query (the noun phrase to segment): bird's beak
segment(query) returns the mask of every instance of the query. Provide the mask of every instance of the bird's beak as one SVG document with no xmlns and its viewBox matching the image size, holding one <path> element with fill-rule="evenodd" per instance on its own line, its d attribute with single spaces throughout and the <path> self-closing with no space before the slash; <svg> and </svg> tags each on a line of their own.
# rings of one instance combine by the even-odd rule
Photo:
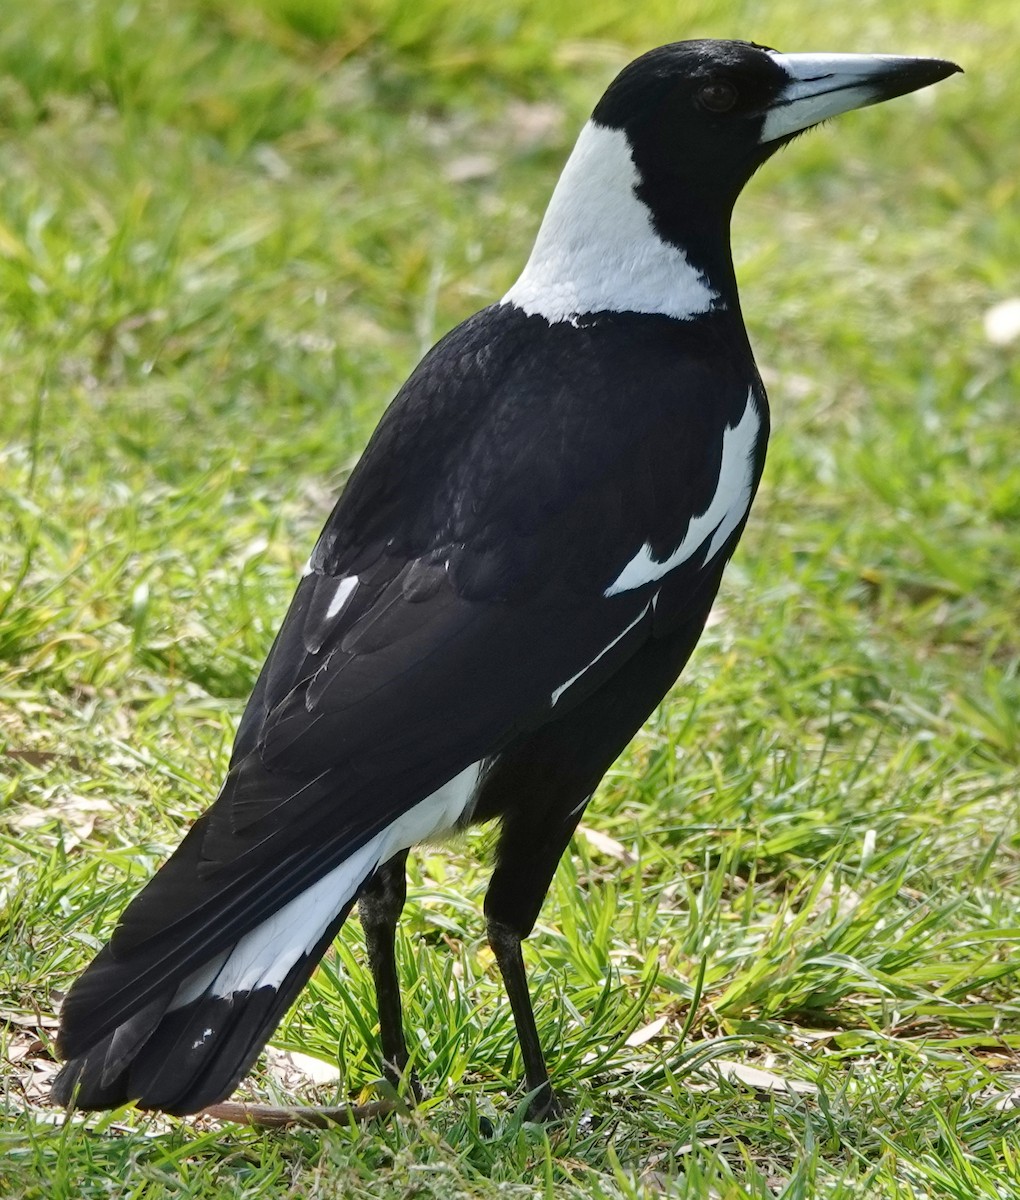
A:
<svg viewBox="0 0 1020 1200">
<path fill-rule="evenodd" d="M 789 81 L 766 111 L 760 141 L 770 143 L 799 132 L 840 113 L 878 103 L 930 85 L 962 70 L 957 64 L 945 60 L 881 55 L 833 54 L 784 54 L 772 52 L 773 60 L 789 75 Z"/>
</svg>

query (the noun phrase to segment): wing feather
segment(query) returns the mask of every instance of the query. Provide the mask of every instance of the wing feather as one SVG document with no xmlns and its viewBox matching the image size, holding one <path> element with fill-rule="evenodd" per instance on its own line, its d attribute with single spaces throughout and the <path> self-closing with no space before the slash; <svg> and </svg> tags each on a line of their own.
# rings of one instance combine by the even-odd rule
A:
<svg viewBox="0 0 1020 1200">
<path fill-rule="evenodd" d="M 120 1023 L 256 926 L 469 766 L 498 754 L 518 733 L 559 717 L 600 686 L 651 636 L 688 617 L 701 602 L 707 564 L 688 561 L 663 583 L 658 605 L 647 587 L 607 598 L 604 592 L 639 548 L 676 545 L 690 521 L 709 506 L 725 430 L 746 403 L 746 374 L 728 379 L 681 323 L 655 318 L 569 333 L 518 313 L 488 310 L 459 328 L 421 364 L 385 416 L 323 531 L 240 724 L 228 775 L 218 798 L 146 889 L 128 907 L 110 945 L 74 990 L 72 1009 L 105 1004 Z M 637 349 L 666 390 L 646 394 L 636 408 L 624 368 Z M 130 976 L 111 968 L 128 958 L 135 966 Z M 116 980 L 116 995 L 103 992 L 106 975 Z M 729 556 L 739 527 L 716 556 Z"/>
</svg>

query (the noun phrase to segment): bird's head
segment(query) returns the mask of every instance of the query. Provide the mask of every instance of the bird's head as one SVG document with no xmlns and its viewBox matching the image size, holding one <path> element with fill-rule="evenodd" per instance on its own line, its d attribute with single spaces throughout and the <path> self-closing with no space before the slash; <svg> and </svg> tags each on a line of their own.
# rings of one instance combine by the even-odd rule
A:
<svg viewBox="0 0 1020 1200">
<path fill-rule="evenodd" d="M 795 135 L 841 112 L 878 103 L 936 82 L 961 69 L 952 62 L 927 58 L 838 54 L 784 54 L 746 41 L 699 40 L 673 43 L 654 49 L 629 64 L 609 86 L 584 129 L 559 181 L 525 272 L 504 299 L 553 320 L 576 319 L 580 314 L 609 309 L 660 313 L 682 318 L 737 305 L 727 233 L 734 200 L 757 168 Z"/>
<path fill-rule="evenodd" d="M 752 173 L 780 147 L 805 130 L 843 112 L 872 105 L 928 86 L 960 70 L 953 62 L 929 58 L 852 54 L 786 54 L 745 41 L 700 40 L 673 43 L 653 50 L 633 61 L 616 77 L 592 113 L 595 124 L 624 132 L 651 208 L 668 207 L 668 194 L 682 184 L 685 194 L 702 193 L 714 205 L 731 204 Z"/>
</svg>

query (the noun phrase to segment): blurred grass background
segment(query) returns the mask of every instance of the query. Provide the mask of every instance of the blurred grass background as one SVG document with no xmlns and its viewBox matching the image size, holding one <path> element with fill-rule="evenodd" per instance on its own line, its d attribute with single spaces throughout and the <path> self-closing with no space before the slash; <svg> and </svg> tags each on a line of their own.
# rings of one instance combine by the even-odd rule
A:
<svg viewBox="0 0 1020 1200">
<path fill-rule="evenodd" d="M 4 843 L 0 1014 L 7 1022 L 0 1196 L 355 1195 L 1011 1196 L 1020 1194 L 1016 1126 L 1018 865 L 1019 336 L 1002 305 L 1020 295 L 1020 161 L 1017 20 L 1012 2 L 721 3 L 399 0 L 9 1 L 0 20 L 0 830 Z M 773 404 L 775 430 L 765 483 L 703 646 L 677 690 L 611 775 L 559 875 L 529 953 L 545 1040 L 574 1120 L 553 1134 L 520 1123 L 513 1033 L 481 932 L 487 838 L 417 860 L 401 949 L 410 1026 L 433 1098 L 418 1117 L 357 1133 L 267 1135 L 125 1115 L 66 1123 L 43 1106 L 56 1001 L 130 896 L 217 788 L 235 722 L 320 524 L 387 400 L 433 340 L 513 282 L 575 133 L 615 70 L 648 46 L 688 36 L 743 36 L 784 49 L 918 53 L 958 59 L 968 74 L 801 138 L 762 171 L 739 204 L 733 233 L 745 313 Z M 375 1079 L 374 1006 L 355 922 L 276 1041 L 342 1064 L 329 1099 Z M 252 1095 L 279 1095 L 281 1079 L 263 1070 Z"/>
</svg>

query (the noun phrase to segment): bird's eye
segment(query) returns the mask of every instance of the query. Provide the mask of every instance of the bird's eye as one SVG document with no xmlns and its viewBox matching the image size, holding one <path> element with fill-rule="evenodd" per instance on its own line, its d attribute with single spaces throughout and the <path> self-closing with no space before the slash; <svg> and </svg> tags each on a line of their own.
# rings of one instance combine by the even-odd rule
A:
<svg viewBox="0 0 1020 1200">
<path fill-rule="evenodd" d="M 718 113 L 726 112 L 733 108 L 736 103 L 738 96 L 736 88 L 729 82 L 718 80 L 707 84 L 701 88 L 697 94 L 697 100 L 701 106 L 711 112 Z"/>
</svg>

